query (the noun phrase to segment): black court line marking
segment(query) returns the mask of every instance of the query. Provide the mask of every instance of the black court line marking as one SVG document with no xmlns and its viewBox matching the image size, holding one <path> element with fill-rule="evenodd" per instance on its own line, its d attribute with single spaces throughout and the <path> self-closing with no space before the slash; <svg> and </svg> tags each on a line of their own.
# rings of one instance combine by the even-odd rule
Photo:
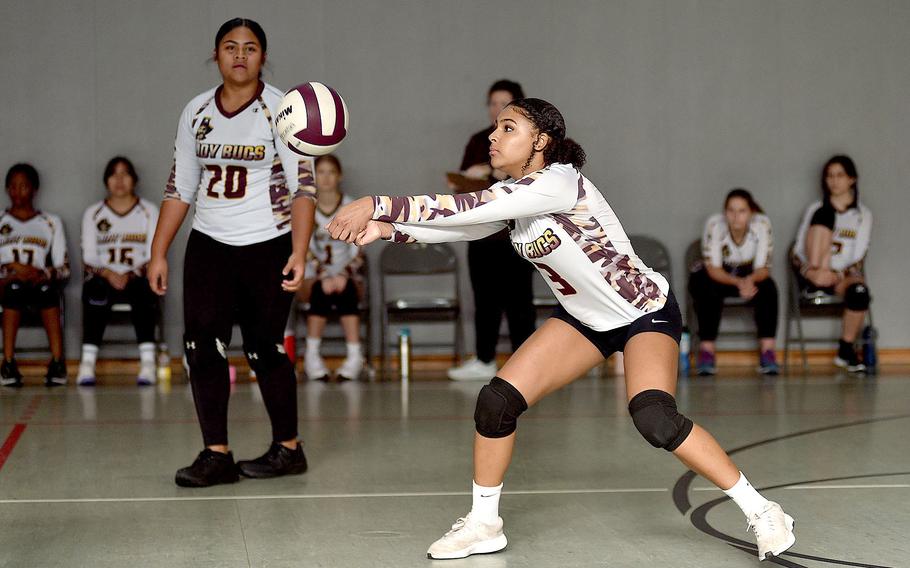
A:
<svg viewBox="0 0 910 568">
<path fill-rule="evenodd" d="M 721 532 L 711 527 L 706 518 L 709 511 L 730 498 L 724 496 L 708 502 L 696 508 L 692 513 L 690 519 L 694 526 L 705 533 L 725 541 L 733 547 L 744 551 L 753 556 L 757 556 L 757 547 L 753 544 L 736 538 Z M 837 481 L 870 478 L 910 475 L 910 471 L 874 474 L 866 474 L 836 477 L 788 483 L 759 488 L 763 491 L 773 490 L 800 485 L 806 485 Z M 791 557 L 839 565 L 866 568 L 893 568 L 886 566 L 841 560 L 804 554 L 793 552 L 785 552 L 784 554 Z M 783 564 L 790 566 L 803 566 L 796 564 Z"/>
<path fill-rule="evenodd" d="M 733 547 L 753 555 L 757 555 L 757 549 L 755 545 L 735 538 L 711 527 L 706 518 L 707 512 L 713 507 L 729 499 L 725 496 L 703 505 L 693 511 L 690 520 L 696 528 L 709 535 L 723 540 Z M 901 419 L 910 418 L 910 413 L 895 416 L 876 418 L 806 430 L 767 439 L 735 448 L 727 451 L 729 455 L 783 440 L 850 427 Z M 687 493 L 696 475 L 692 470 L 685 472 L 677 481 L 672 492 L 673 501 L 680 513 L 685 515 L 692 506 Z M 791 552 L 784 552 L 788 556 L 839 565 L 867 568 L 889 568 L 891 567 L 818 557 Z M 908 475 L 910 472 L 899 472 L 895 473 L 871 474 L 790 483 L 763 488 L 764 489 L 773 489 L 805 484 L 821 483 L 827 481 L 887 476 Z M 780 565 L 795 568 L 809 568 L 804 565 L 794 563 L 780 557 L 772 557 L 767 561 Z"/>
<path fill-rule="evenodd" d="M 910 418 L 910 413 L 893 416 L 869 419 L 853 422 L 833 425 L 800 431 L 763 440 L 728 450 L 726 450 L 729 456 L 746 450 L 780 441 L 827 431 L 880 422 Z M 691 484 L 697 475 L 694 471 L 689 470 L 678 479 L 673 488 L 673 501 L 680 513 L 684 515 L 692 508 L 688 495 Z"/>
<path fill-rule="evenodd" d="M 35 394 L 27 405 L 20 416 L 19 421 L 16 422 L 0 448 L 0 469 L 1 471 L 21 437 L 27 427 L 28 423 L 34 415 L 43 398 L 44 394 Z"/>
</svg>

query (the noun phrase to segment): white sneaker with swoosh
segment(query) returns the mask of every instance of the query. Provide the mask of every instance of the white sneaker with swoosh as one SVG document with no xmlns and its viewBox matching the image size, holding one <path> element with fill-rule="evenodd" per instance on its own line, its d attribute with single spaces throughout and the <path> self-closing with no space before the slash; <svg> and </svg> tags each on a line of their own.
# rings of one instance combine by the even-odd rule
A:
<svg viewBox="0 0 910 568">
<path fill-rule="evenodd" d="M 430 546 L 427 552 L 428 559 L 449 559 L 464 558 L 473 554 L 482 554 L 500 551 L 507 546 L 507 539 L 503 532 L 503 521 L 498 516 L 494 524 L 487 524 L 473 519 L 469 512 L 465 517 L 459 518 L 448 532 Z"/>
</svg>

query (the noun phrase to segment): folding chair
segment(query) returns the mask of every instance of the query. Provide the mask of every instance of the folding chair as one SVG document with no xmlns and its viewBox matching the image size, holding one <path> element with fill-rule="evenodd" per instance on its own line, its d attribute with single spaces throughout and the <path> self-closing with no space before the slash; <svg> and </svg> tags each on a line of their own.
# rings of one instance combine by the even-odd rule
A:
<svg viewBox="0 0 910 568">
<path fill-rule="evenodd" d="M 388 349 L 390 345 L 388 335 L 391 323 L 430 322 L 454 322 L 454 346 L 453 357 L 457 361 L 463 357 L 464 344 L 460 303 L 460 273 L 457 258 L 453 247 L 446 243 L 432 244 L 414 243 L 385 246 L 380 256 L 380 290 L 382 317 L 380 332 L 381 372 L 385 372 Z M 421 289 L 415 292 L 394 293 L 389 290 L 393 280 L 412 280 L 416 277 L 421 279 Z M 414 342 L 414 347 L 449 347 L 451 342 Z M 436 286 L 438 280 L 452 281 L 446 290 Z M 412 333 L 412 342 L 416 337 Z"/>
</svg>

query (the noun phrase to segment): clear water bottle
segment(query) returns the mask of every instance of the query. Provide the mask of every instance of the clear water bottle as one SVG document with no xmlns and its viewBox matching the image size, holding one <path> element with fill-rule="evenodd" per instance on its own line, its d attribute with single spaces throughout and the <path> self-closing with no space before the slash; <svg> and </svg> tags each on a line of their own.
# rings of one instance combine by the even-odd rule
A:
<svg viewBox="0 0 910 568">
<path fill-rule="evenodd" d="M 863 362 L 868 373 L 874 373 L 877 366 L 877 351 L 876 347 L 877 331 L 874 327 L 867 325 L 862 332 L 862 350 Z"/>
<path fill-rule="evenodd" d="M 402 328 L 399 333 L 399 364 L 401 381 L 405 382 L 409 381 L 411 372 L 411 338 L 409 328 Z"/>
<path fill-rule="evenodd" d="M 691 368 L 690 358 L 691 342 L 691 336 L 687 327 L 683 327 L 680 340 L 679 351 L 679 372 L 680 376 L 688 376 Z"/>
<path fill-rule="evenodd" d="M 156 370 L 157 378 L 160 383 L 169 383 L 171 379 L 171 362 L 167 347 L 164 343 L 158 346 L 158 352 Z"/>
</svg>

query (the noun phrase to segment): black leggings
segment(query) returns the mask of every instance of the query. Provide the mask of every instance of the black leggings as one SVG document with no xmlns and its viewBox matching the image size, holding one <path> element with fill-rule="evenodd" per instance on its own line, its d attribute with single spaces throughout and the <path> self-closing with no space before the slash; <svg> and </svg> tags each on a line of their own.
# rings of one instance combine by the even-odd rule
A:
<svg viewBox="0 0 910 568">
<path fill-rule="evenodd" d="M 725 297 L 739 297 L 739 292 L 736 286 L 721 284 L 710 278 L 706 270 L 700 270 L 690 275 L 689 290 L 693 300 L 698 322 L 698 337 L 704 341 L 713 341 L 717 338 Z M 758 338 L 775 338 L 778 319 L 778 291 L 774 282 L 770 277 L 755 284 L 758 291 L 748 304 L 754 308 L 754 316 Z"/>
<path fill-rule="evenodd" d="M 468 242 L 468 260 L 470 276 L 475 303 L 475 315 L 476 353 L 479 360 L 488 363 L 494 360 L 503 313 L 507 320 L 512 349 L 516 350 L 535 330 L 536 311 L 533 302 L 532 280 L 534 269 L 532 265 L 518 256 L 509 240 L 487 239 Z"/>
<path fill-rule="evenodd" d="M 157 297 L 151 290 L 147 278 L 137 277 L 131 279 L 124 290 L 116 290 L 103 277 L 95 275 L 90 277 L 84 282 L 82 294 L 83 308 L 83 343 L 100 346 L 103 339 L 103 335 L 110 318 L 112 304 L 127 303 L 131 306 L 130 318 L 135 329 L 138 343 L 155 342 L 154 332 L 159 304 Z"/>
<path fill-rule="evenodd" d="M 287 234 L 268 241 L 245 246 L 234 246 L 223 244 L 200 232 L 193 230 L 188 240 L 184 268 L 184 298 L 185 346 L 196 409 L 206 446 L 227 444 L 227 419 L 230 384 L 226 350 L 230 342 L 233 323 L 238 322 L 242 331 L 244 351 L 257 379 L 272 425 L 273 441 L 293 440 L 297 435 L 296 379 L 293 367 L 283 349 L 283 334 L 294 295 L 281 289 L 283 277 L 281 271 L 292 251 L 291 236 Z"/>
</svg>

